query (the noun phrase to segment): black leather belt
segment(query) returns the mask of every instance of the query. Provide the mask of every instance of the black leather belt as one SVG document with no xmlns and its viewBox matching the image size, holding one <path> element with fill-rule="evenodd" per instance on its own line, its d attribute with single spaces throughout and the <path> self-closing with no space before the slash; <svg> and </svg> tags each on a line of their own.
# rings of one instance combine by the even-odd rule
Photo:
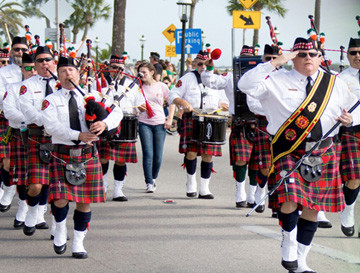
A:
<svg viewBox="0 0 360 273">
<path fill-rule="evenodd" d="M 308 150 L 310 149 L 306 147 L 313 147 L 317 142 L 310 139 L 309 140 L 305 139 L 297 148 L 297 150 Z M 332 143 L 333 141 L 331 137 L 329 137 L 322 141 L 321 142 L 318 148 L 321 149 L 327 147 L 329 147 Z"/>
<path fill-rule="evenodd" d="M 30 128 L 28 129 L 29 133 L 29 136 L 46 136 L 44 130 L 45 129 L 37 128 Z"/>
<path fill-rule="evenodd" d="M 20 129 L 12 128 L 12 134 L 16 136 L 20 136 Z"/>
<path fill-rule="evenodd" d="M 72 157 L 80 156 L 88 154 L 93 153 L 95 149 L 95 146 L 89 146 L 82 148 L 81 149 L 78 145 L 76 149 L 70 149 L 64 145 L 56 144 L 53 147 L 53 151 L 58 153 L 61 154 L 68 155 Z"/>
</svg>

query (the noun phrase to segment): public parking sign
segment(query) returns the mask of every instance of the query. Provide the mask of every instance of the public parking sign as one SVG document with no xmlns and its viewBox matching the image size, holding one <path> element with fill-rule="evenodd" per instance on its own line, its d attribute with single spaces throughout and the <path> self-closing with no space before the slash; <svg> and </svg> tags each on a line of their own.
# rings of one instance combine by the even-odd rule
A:
<svg viewBox="0 0 360 273">
<path fill-rule="evenodd" d="M 202 29 L 186 29 L 185 32 L 185 54 L 196 54 L 202 49 L 201 30 Z M 176 29 L 175 32 L 175 42 L 176 54 L 181 54 L 182 38 L 182 29 Z"/>
</svg>

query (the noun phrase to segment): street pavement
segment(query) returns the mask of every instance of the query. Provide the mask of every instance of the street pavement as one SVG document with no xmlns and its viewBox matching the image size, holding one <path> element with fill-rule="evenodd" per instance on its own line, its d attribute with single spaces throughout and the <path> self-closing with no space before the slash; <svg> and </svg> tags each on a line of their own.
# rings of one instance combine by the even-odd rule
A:
<svg viewBox="0 0 360 273">
<path fill-rule="evenodd" d="M 67 223 L 70 239 L 66 253 L 59 256 L 54 252 L 49 230 L 39 230 L 31 237 L 25 236 L 21 230 L 14 230 L 12 226 L 17 207 L 17 196 L 9 212 L 0 214 L 0 272 L 68 272 L 84 272 L 88 273 L 105 272 L 124 272 L 195 273 L 231 272 L 242 273 L 285 272 L 280 263 L 281 259 L 280 246 L 281 235 L 277 220 L 271 217 L 270 209 L 261 214 L 255 212 L 248 217 L 244 217 L 249 209 L 235 209 L 235 186 L 229 161 L 229 144 L 223 145 L 223 157 L 213 159 L 216 173 L 212 174 L 210 188 L 215 197 L 214 201 L 195 198 L 187 198 L 185 194 L 186 171 L 181 167 L 183 156 L 178 153 L 178 136 L 167 135 L 161 171 L 156 182 L 157 188 L 154 194 L 145 193 L 145 183 L 143 178 L 140 142 L 137 146 L 139 163 L 129 164 L 124 191 L 128 198 L 129 202 L 112 202 L 112 166 L 109 170 L 108 180 L 110 185 L 106 204 L 92 204 L 92 218 L 89 231 L 84 244 L 90 258 L 83 260 L 76 260 L 71 257 L 71 250 L 73 227 L 72 219 L 74 204 L 71 204 Z M 326 214 L 334 226 L 330 229 L 318 229 L 313 242 L 313 246 L 308 257 L 308 265 L 318 272 L 360 272 L 360 237 L 346 238 L 340 230 L 340 214 Z M 356 236 L 360 222 L 360 206 L 358 201 L 356 209 Z M 50 225 L 50 214 L 45 217 Z M 198 171 L 201 164 L 198 158 Z M 199 170 L 196 175 L 200 181 Z M 174 202 L 163 202 L 170 199 Z"/>
</svg>

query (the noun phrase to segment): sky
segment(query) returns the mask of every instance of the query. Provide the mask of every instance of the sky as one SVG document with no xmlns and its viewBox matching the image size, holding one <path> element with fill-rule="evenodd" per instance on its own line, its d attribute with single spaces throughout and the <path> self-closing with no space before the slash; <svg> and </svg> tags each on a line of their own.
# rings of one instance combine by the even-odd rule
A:
<svg viewBox="0 0 360 273">
<path fill-rule="evenodd" d="M 165 46 L 170 44 L 162 33 L 169 25 L 174 24 L 177 28 L 181 28 L 177 0 L 127 0 L 125 32 L 125 49 L 128 53 L 130 59 L 140 59 L 141 53 L 140 39 L 143 34 L 146 39 L 144 50 L 144 58 L 148 58 L 151 51 L 158 51 L 162 58 L 168 59 L 165 55 Z M 221 58 L 215 62 L 217 66 L 232 66 L 232 18 L 226 9 L 229 0 L 200 0 L 196 6 L 194 24 L 194 28 L 200 28 L 205 35 L 204 44 L 211 43 L 211 49 L 220 48 L 222 52 Z M 261 27 L 259 33 L 260 53 L 262 53 L 266 43 L 271 44 L 270 33 L 265 17 L 270 15 L 272 24 L 281 33 L 276 36 L 283 44 L 282 49 L 290 49 L 296 37 L 307 37 L 307 31 L 311 26 L 307 15 L 314 14 L 315 0 L 283 0 L 284 7 L 288 10 L 284 18 L 263 9 L 261 16 Z M 360 29 L 355 20 L 356 15 L 360 15 L 360 0 L 323 0 L 321 10 L 320 31 L 326 33 L 325 49 L 339 50 L 341 44 L 347 48 L 350 37 L 358 37 L 357 33 Z M 101 41 L 97 46 L 106 48 L 106 43 L 112 44 L 112 17 L 107 21 L 99 21 L 89 32 L 88 38 L 94 41 L 96 37 Z M 30 18 L 22 22 L 28 24 L 33 35 L 40 34 L 42 45 L 45 38 L 45 20 Z M 235 55 L 238 55 L 242 47 L 243 35 L 243 29 L 234 29 Z M 64 0 L 60 0 L 60 21 L 64 20 L 72 13 L 72 8 Z M 54 23 L 55 20 L 55 0 L 50 0 L 42 9 Z M 340 63 L 340 52 L 327 51 L 325 55 L 335 63 Z M 252 41 L 253 30 L 249 29 L 246 33 L 245 43 L 251 45 Z M 180 55 L 176 58 L 171 58 L 171 62 L 176 63 L 180 60 Z M 113 6 L 113 1 L 106 0 L 107 3 Z M 83 34 L 78 34 L 78 40 Z M 348 63 L 345 55 L 345 65 Z"/>
</svg>

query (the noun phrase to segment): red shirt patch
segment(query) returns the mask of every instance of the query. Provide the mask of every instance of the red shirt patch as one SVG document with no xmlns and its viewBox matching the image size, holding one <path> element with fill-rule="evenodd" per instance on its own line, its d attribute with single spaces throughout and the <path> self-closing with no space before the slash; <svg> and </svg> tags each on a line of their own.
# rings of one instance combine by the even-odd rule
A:
<svg viewBox="0 0 360 273">
<path fill-rule="evenodd" d="M 6 98 L 8 93 L 7 92 L 6 90 L 4 97 L 3 98 L 4 101 L 5 99 Z"/>
<path fill-rule="evenodd" d="M 177 89 L 178 88 L 182 86 L 182 83 L 180 79 L 176 84 Z"/>
<path fill-rule="evenodd" d="M 41 110 L 45 110 L 50 104 L 47 100 L 44 100 L 42 104 L 42 106 Z"/>
<path fill-rule="evenodd" d="M 221 75 L 225 77 L 226 75 L 227 77 L 228 72 L 226 72 Z"/>
<path fill-rule="evenodd" d="M 22 85 L 20 89 L 20 95 L 22 95 L 26 93 L 27 91 L 27 90 L 26 86 Z"/>
</svg>

